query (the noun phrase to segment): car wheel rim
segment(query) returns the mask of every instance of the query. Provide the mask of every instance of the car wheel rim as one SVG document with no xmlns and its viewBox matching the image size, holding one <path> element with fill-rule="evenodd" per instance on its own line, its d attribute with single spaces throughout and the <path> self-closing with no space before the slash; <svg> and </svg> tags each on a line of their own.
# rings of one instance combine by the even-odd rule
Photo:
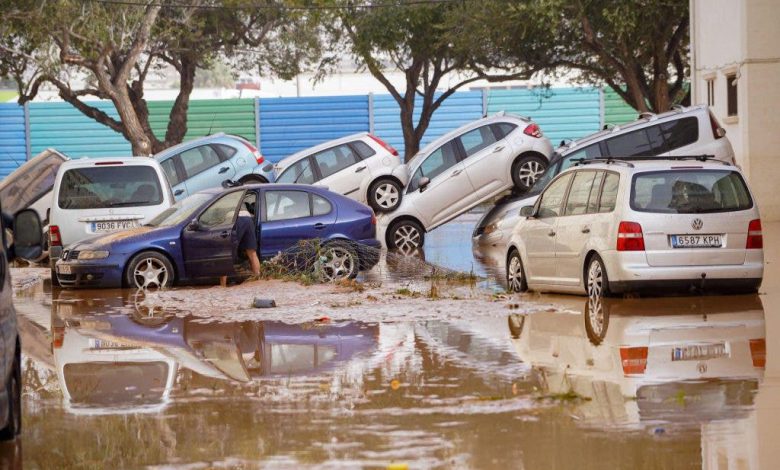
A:
<svg viewBox="0 0 780 470">
<path fill-rule="evenodd" d="M 405 253 L 410 253 L 420 247 L 420 232 L 414 227 L 410 225 L 402 225 L 395 231 L 394 238 L 394 244 L 399 250 Z"/>
<path fill-rule="evenodd" d="M 527 187 L 533 186 L 532 185 L 544 171 L 542 165 L 538 162 L 534 160 L 530 160 L 519 166 L 518 173 L 518 178 L 521 183 Z"/>
<path fill-rule="evenodd" d="M 376 188 L 375 193 L 375 200 L 379 206 L 386 209 L 394 207 L 398 203 L 399 197 L 399 192 L 395 185 L 388 183 L 383 183 Z"/>
<path fill-rule="evenodd" d="M 167 268 L 160 260 L 153 258 L 146 258 L 138 263 L 134 270 L 134 278 L 136 286 L 141 289 L 154 288 L 161 288 L 167 286 L 169 275 Z"/>
<path fill-rule="evenodd" d="M 602 297 L 603 289 L 603 271 L 601 265 L 597 260 L 591 263 L 588 273 L 588 294 L 590 298 L 598 297 Z"/>
<path fill-rule="evenodd" d="M 353 255 L 347 250 L 343 248 L 329 248 L 325 256 L 325 259 L 321 267 L 322 275 L 329 281 L 335 281 L 347 278 L 352 274 L 355 263 Z"/>
<path fill-rule="evenodd" d="M 604 310 L 601 296 L 589 296 L 588 305 L 588 320 L 591 330 L 596 337 L 601 338 L 603 337 L 605 318 Z"/>
<path fill-rule="evenodd" d="M 511 259 L 507 275 L 507 279 L 510 291 L 515 292 L 520 292 L 522 284 L 523 277 L 520 259 L 518 256 L 513 256 Z"/>
</svg>

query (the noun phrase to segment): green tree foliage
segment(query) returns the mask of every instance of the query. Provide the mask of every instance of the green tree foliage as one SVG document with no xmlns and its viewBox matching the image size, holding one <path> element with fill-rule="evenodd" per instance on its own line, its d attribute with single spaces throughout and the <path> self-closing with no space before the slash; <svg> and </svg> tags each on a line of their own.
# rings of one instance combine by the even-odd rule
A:
<svg viewBox="0 0 780 470">
<path fill-rule="evenodd" d="M 221 57 L 230 57 L 237 63 L 263 71 L 270 70 L 287 79 L 299 72 L 300 66 L 318 53 L 318 42 L 309 23 L 300 12 L 291 10 L 283 3 L 273 1 L 229 0 L 214 2 L 199 0 L 177 3 L 166 0 L 155 2 L 138 1 L 22 0 L 0 0 L 3 21 L 0 25 L 0 76 L 12 77 L 18 85 L 20 104 L 33 99 L 42 87 L 53 87 L 61 98 L 89 117 L 120 133 L 131 143 L 134 155 L 149 155 L 182 141 L 187 129 L 187 109 L 197 70 L 208 66 Z M 169 70 L 174 69 L 178 75 L 179 91 L 169 116 L 165 138 L 159 138 L 152 132 L 147 104 L 144 98 L 144 83 L 150 72 Z M 84 98 L 89 96 L 111 100 L 120 118 L 114 118 L 94 107 Z"/>
</svg>

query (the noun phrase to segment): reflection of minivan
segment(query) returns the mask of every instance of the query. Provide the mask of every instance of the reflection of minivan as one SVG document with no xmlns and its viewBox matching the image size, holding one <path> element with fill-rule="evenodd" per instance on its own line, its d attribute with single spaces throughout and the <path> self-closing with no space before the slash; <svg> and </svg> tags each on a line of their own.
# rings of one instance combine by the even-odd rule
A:
<svg viewBox="0 0 780 470">
<path fill-rule="evenodd" d="M 84 158 L 67 162 L 61 166 L 56 178 L 49 223 L 50 252 L 50 264 L 53 269 L 62 252 L 62 247 L 95 235 L 124 230 L 142 225 L 173 204 L 173 196 L 160 164 L 155 159 L 135 157 L 131 158 Z"/>
</svg>

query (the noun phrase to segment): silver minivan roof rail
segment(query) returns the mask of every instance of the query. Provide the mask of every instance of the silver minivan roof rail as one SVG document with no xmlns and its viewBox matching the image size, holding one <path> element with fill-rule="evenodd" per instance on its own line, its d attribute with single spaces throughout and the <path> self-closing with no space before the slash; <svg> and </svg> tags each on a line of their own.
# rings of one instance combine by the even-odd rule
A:
<svg viewBox="0 0 780 470">
<path fill-rule="evenodd" d="M 571 159 L 575 162 L 575 166 L 599 163 L 614 164 L 624 164 L 630 167 L 635 167 L 631 162 L 650 161 L 661 161 L 666 160 L 679 161 L 692 160 L 704 162 L 711 161 L 721 161 L 716 159 L 714 155 L 709 155 L 704 154 L 700 155 L 687 155 L 665 156 L 641 156 L 619 157 L 602 157 L 586 159 L 587 158 Z M 732 166 L 727 162 L 721 162 L 726 166 Z"/>
</svg>

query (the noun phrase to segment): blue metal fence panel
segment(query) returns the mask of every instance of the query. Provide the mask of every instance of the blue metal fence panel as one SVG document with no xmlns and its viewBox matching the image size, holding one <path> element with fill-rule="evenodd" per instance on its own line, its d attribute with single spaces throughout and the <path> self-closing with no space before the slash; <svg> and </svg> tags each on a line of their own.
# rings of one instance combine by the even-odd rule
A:
<svg viewBox="0 0 780 470">
<path fill-rule="evenodd" d="M 491 91 L 488 96 L 488 113 L 492 114 L 502 110 L 507 112 L 531 117 L 542 129 L 545 135 L 556 145 L 563 139 L 575 139 L 600 130 L 600 100 L 598 88 L 589 88 L 565 88 L 506 90 L 499 90 Z"/>
<path fill-rule="evenodd" d="M 120 134 L 84 115 L 67 102 L 53 102 L 51 103 L 31 103 L 30 108 L 30 127 L 31 151 L 34 155 L 49 147 L 54 148 L 72 158 L 110 156 L 132 156 L 131 147 L 128 141 Z M 89 105 L 97 108 L 114 118 L 118 120 L 118 114 L 111 102 L 90 102 Z"/>
<path fill-rule="evenodd" d="M 7 176 L 26 160 L 26 145 L 25 130 L 24 107 L 15 103 L 2 103 L 0 106 L 0 178 Z"/>
<path fill-rule="evenodd" d="M 260 129 L 260 144 L 262 154 L 271 161 L 276 162 L 296 152 L 329 140 L 360 132 L 369 132 L 368 95 L 347 96 L 276 98 L 260 99 L 258 109 Z"/>
<path fill-rule="evenodd" d="M 448 97 L 434 113 L 428 128 L 421 141 L 421 148 L 442 135 L 467 123 L 482 117 L 482 91 L 469 91 L 467 92 L 458 92 Z M 400 122 L 400 109 L 397 103 L 390 94 L 374 96 L 374 133 L 394 147 L 403 155 L 404 151 L 404 145 L 403 134 Z M 419 119 L 422 100 L 418 97 L 415 104 L 414 121 L 416 126 Z"/>
</svg>

